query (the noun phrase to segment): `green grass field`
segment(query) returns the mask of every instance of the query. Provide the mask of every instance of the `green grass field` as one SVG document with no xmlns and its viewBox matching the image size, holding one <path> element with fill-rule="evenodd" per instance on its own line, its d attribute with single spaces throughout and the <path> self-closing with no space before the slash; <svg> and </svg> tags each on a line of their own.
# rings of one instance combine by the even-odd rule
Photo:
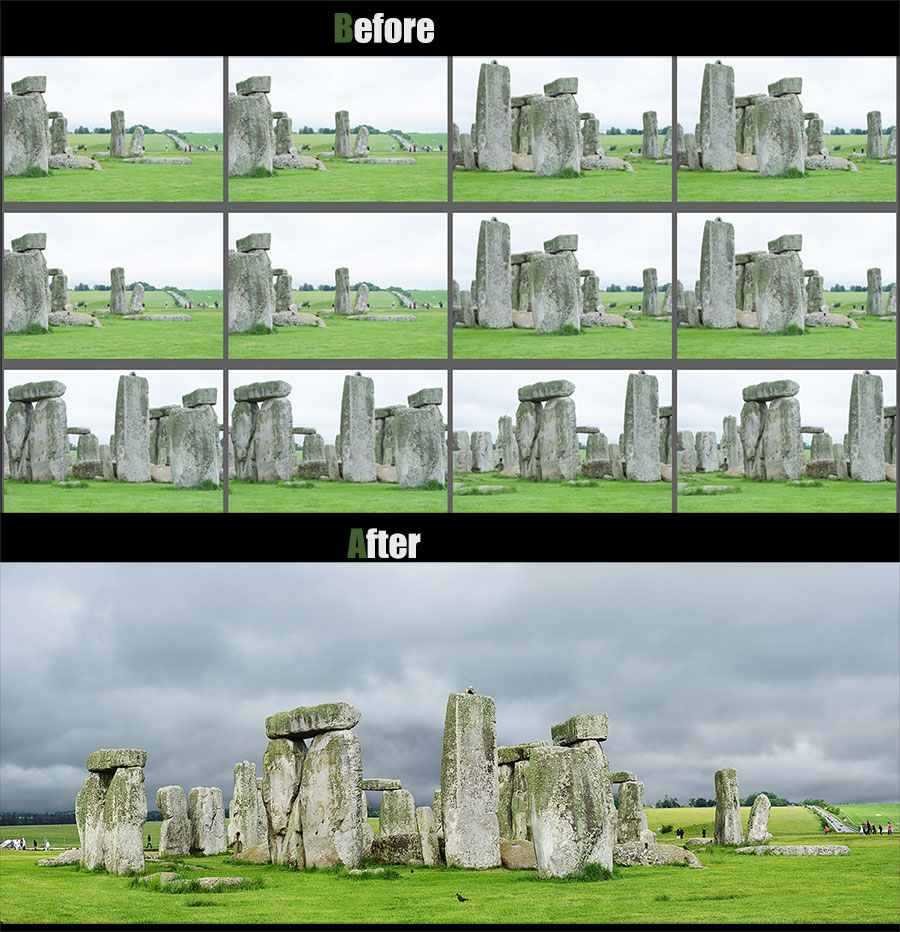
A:
<svg viewBox="0 0 900 932">
<path fill-rule="evenodd" d="M 51 170 L 48 178 L 4 178 L 5 201 L 10 202 L 200 202 L 221 201 L 223 194 L 223 157 L 220 134 L 197 134 L 197 142 L 208 136 L 220 141 L 220 151 L 205 153 L 194 151 L 189 154 L 175 148 L 174 142 L 166 135 L 149 133 L 145 138 L 145 157 L 190 157 L 193 163 L 188 165 L 161 165 L 128 163 L 118 159 L 97 158 L 105 172 L 75 169 Z M 93 134 L 79 135 L 70 134 L 69 140 L 72 147 L 87 146 L 80 154 L 89 156 L 107 149 L 110 136 Z"/>
<path fill-rule="evenodd" d="M 613 923 L 888 923 L 895 924 L 899 890 L 897 836 L 831 835 L 827 841 L 849 845 L 850 857 L 800 858 L 766 858 L 735 855 L 731 850 L 712 845 L 694 851 L 707 870 L 666 867 L 617 868 L 609 881 L 589 884 L 539 880 L 535 871 L 478 871 L 398 867 L 391 880 L 355 880 L 340 869 L 295 871 L 272 866 L 233 862 L 228 855 L 183 858 L 183 864 L 203 867 L 202 872 L 180 868 L 181 876 L 240 876 L 264 881 L 263 889 L 207 894 L 166 895 L 131 886 L 128 878 L 82 871 L 74 867 L 38 868 L 35 864 L 45 853 L 0 851 L 0 920 L 6 923 L 213 923 L 228 924 L 272 922 L 337 923 Z M 816 817 L 798 806 L 772 809 L 770 827 L 778 844 L 815 844 L 824 840 Z M 713 809 L 647 809 L 650 828 L 667 821 L 699 835 L 704 825 L 712 833 Z M 40 825 L 0 828 L 1 837 L 24 834 L 28 842 L 44 840 Z M 161 822 L 145 824 L 155 846 Z M 50 826 L 55 829 L 75 834 L 75 826 Z M 148 862 L 149 871 L 172 869 Z M 459 904 L 456 892 L 469 899 Z"/>
<path fill-rule="evenodd" d="M 576 512 L 580 513 L 645 512 L 671 513 L 671 485 L 667 483 L 643 483 L 627 481 L 593 480 L 591 486 L 569 485 L 563 480 L 538 482 L 528 479 L 501 476 L 495 472 L 487 473 L 454 473 L 454 483 L 466 487 L 503 485 L 512 488 L 513 492 L 484 495 L 453 495 L 453 513 L 555 513 Z"/>
<path fill-rule="evenodd" d="M 273 178 L 229 177 L 229 202 L 303 202 L 314 201 L 377 202 L 426 201 L 447 202 L 447 152 L 426 152 L 407 153 L 392 136 L 374 134 L 369 137 L 370 157 L 411 157 L 417 160 L 415 165 L 378 165 L 353 163 L 343 159 L 322 159 L 329 171 L 288 169 L 275 171 Z M 314 156 L 331 150 L 334 136 L 294 134 L 295 145 L 311 147 L 302 154 Z"/>
<path fill-rule="evenodd" d="M 323 315 L 329 329 L 317 327 L 279 327 L 274 334 L 229 334 L 229 356 L 233 358 L 447 358 L 447 299 L 446 291 L 410 291 L 417 304 L 444 302 L 444 310 L 406 309 L 395 295 L 389 292 L 369 292 L 370 314 L 413 314 L 417 320 L 408 322 L 370 322 L 350 320 L 331 313 L 334 300 L 334 291 L 294 292 L 294 301 L 299 305 L 310 302 L 304 311 Z"/>
<path fill-rule="evenodd" d="M 868 820 L 876 824 L 882 824 L 885 830 L 889 821 L 895 834 L 900 824 L 900 802 L 893 803 L 861 804 L 840 804 L 841 811 L 848 818 L 848 824 L 856 827 Z"/>
<path fill-rule="evenodd" d="M 167 292 L 145 291 L 145 314 L 189 314 L 193 320 L 180 322 L 134 321 L 106 313 L 110 291 L 69 291 L 69 300 L 80 312 L 97 313 L 103 327 L 50 327 L 50 334 L 6 334 L 5 341 L 5 358 L 56 359 L 84 359 L 117 358 L 152 359 L 223 358 L 223 315 L 221 290 L 184 291 L 191 301 L 210 304 L 210 309 L 182 309 Z M 214 301 L 219 301 L 219 311 L 212 307 Z M 130 301 L 130 291 L 125 298 Z"/>
<path fill-rule="evenodd" d="M 630 317 L 635 326 L 634 330 L 616 327 L 587 327 L 573 335 L 539 334 L 530 329 L 517 329 L 495 330 L 479 327 L 475 328 L 453 327 L 453 358 L 525 359 L 542 358 L 672 358 L 671 322 L 658 321 L 651 317 Z M 603 292 L 601 302 L 610 313 L 621 314 L 628 310 L 640 310 L 641 298 L 639 293 Z M 664 297 L 662 292 L 659 298 L 661 308 Z"/>
<path fill-rule="evenodd" d="M 897 194 L 895 166 L 868 159 L 853 159 L 861 172 L 817 170 L 809 172 L 798 178 L 761 178 L 757 172 L 700 172 L 679 171 L 677 179 L 677 197 L 680 202 L 716 201 L 790 201 L 795 202 L 824 201 L 850 202 L 895 201 Z M 865 150 L 866 136 L 838 136 L 826 135 L 825 140 L 833 155 L 848 158 L 854 148 Z M 886 150 L 889 136 L 884 136 Z"/>
<path fill-rule="evenodd" d="M 204 145 L 211 148 L 218 144 L 220 153 L 223 146 L 224 133 L 185 133 L 180 135 L 180 138 L 184 139 L 193 146 L 197 146 Z"/>
<path fill-rule="evenodd" d="M 4 483 L 4 510 L 11 513 L 216 513 L 223 512 L 223 490 L 176 489 L 170 484 L 111 482 L 87 480 L 85 488 L 59 486 L 50 482 L 27 483 L 23 481 L 7 479 Z"/>
<path fill-rule="evenodd" d="M 771 512 L 812 513 L 863 512 L 894 513 L 896 509 L 896 485 L 890 482 L 870 483 L 847 480 L 817 480 L 821 485 L 811 487 L 791 485 L 789 481 L 763 481 L 741 478 L 731 478 L 715 473 L 678 474 L 678 481 L 689 486 L 726 485 L 738 489 L 736 493 L 677 495 L 677 508 L 680 513 L 742 513 Z"/>
<path fill-rule="evenodd" d="M 288 486 L 273 482 L 256 483 L 231 478 L 229 482 L 228 512 L 241 513 L 413 513 L 428 512 L 447 513 L 447 490 L 403 489 L 396 484 L 382 483 L 353 483 L 340 481 L 312 480 L 308 487 Z"/>
</svg>

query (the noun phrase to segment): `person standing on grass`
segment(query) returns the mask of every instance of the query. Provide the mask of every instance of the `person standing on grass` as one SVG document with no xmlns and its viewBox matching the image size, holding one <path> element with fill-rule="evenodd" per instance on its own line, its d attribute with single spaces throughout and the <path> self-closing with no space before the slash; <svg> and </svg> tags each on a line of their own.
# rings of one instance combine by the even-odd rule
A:
<svg viewBox="0 0 900 932">
<path fill-rule="evenodd" d="M 236 831 L 235 840 L 233 844 L 233 855 L 235 857 L 241 853 L 243 849 L 243 844 L 240 837 L 240 832 Z"/>
<path fill-rule="evenodd" d="M 887 833 L 888 835 L 892 835 L 892 826 L 890 822 L 889 822 L 887 826 Z"/>
<path fill-rule="evenodd" d="M 864 828 L 863 824 L 860 824 L 859 830 L 859 834 L 861 835 L 864 834 Z"/>
<path fill-rule="evenodd" d="M 50 849 L 50 844 L 49 840 L 45 837 L 44 842 L 44 847 L 45 851 L 49 851 Z"/>
</svg>

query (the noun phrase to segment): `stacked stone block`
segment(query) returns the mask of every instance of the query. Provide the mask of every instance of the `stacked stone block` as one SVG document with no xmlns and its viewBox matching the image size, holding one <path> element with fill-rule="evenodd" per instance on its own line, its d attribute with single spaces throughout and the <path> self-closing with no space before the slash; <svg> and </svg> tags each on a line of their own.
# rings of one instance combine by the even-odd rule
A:
<svg viewBox="0 0 900 932">
<path fill-rule="evenodd" d="M 228 250 L 228 303 L 229 333 L 255 332 L 259 327 L 269 331 L 272 327 L 276 301 L 272 270 L 267 251 L 271 248 L 271 235 L 259 233 L 247 235 L 236 242 L 236 250 Z"/>
<path fill-rule="evenodd" d="M 47 129 L 48 116 L 43 94 L 46 90 L 46 76 L 28 76 L 12 83 L 11 88 L 12 93 L 4 93 L 3 104 L 3 176 L 13 176 L 26 174 L 35 170 L 47 174 L 50 151 L 50 140 Z"/>
<path fill-rule="evenodd" d="M 253 76 L 236 84 L 236 94 L 228 94 L 228 176 L 250 175 L 260 170 L 271 175 L 275 151 L 275 138 L 272 128 L 273 121 L 271 108 L 267 95 L 271 89 L 271 78 L 267 76 Z"/>
<path fill-rule="evenodd" d="M 443 390 L 439 388 L 428 388 L 408 396 L 408 407 L 398 407 L 393 420 L 393 451 L 399 486 L 408 488 L 421 486 L 431 481 L 444 482 L 446 445 L 442 415 L 439 407 L 443 398 Z"/>
<path fill-rule="evenodd" d="M 523 386 L 518 390 L 519 406 L 516 413 L 516 437 L 520 472 L 521 476 L 539 481 L 549 479 L 573 479 L 577 475 L 580 459 L 577 442 L 575 404 L 571 397 L 575 389 L 575 385 L 565 379 Z"/>
<path fill-rule="evenodd" d="M 292 388 L 289 383 L 278 380 L 235 387 L 233 392 L 235 404 L 232 410 L 230 436 L 234 452 L 236 477 L 255 481 L 290 481 L 294 470 L 294 448 L 291 404 L 288 398 Z"/>
<path fill-rule="evenodd" d="M 47 331 L 51 300 L 46 262 L 43 255 L 46 245 L 46 233 L 29 233 L 12 240 L 12 250 L 4 250 L 3 261 L 3 324 L 5 333 L 16 333 L 27 332 L 35 328 Z"/>
</svg>

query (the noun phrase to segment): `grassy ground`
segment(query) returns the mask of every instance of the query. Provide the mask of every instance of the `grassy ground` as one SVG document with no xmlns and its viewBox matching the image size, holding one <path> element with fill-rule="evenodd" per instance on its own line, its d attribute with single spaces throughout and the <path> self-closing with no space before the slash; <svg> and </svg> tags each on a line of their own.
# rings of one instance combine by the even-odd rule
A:
<svg viewBox="0 0 900 932">
<path fill-rule="evenodd" d="M 245 480 L 229 479 L 229 511 L 236 513 L 410 513 L 433 512 L 443 513 L 447 511 L 447 490 L 403 489 L 396 484 L 380 483 L 353 483 L 340 481 L 314 480 L 307 486 L 286 486 L 280 483 L 269 482 L 253 483 Z"/>
<path fill-rule="evenodd" d="M 762 178 L 755 172 L 678 172 L 678 201 L 683 202 L 712 201 L 787 201 L 796 202 L 819 201 L 856 202 L 867 201 L 894 201 L 897 195 L 895 166 L 868 159 L 853 159 L 861 172 L 814 170 L 796 178 Z M 826 136 L 826 144 L 835 156 L 848 157 L 854 149 L 865 149 L 866 136 Z M 889 138 L 885 135 L 885 150 Z"/>
<path fill-rule="evenodd" d="M 222 490 L 176 489 L 170 484 L 86 481 L 86 487 L 66 487 L 44 482 L 34 483 L 7 479 L 4 483 L 4 507 L 6 512 L 28 513 L 217 513 L 223 510 Z"/>
<path fill-rule="evenodd" d="M 168 293 L 157 291 L 145 292 L 145 314 L 189 314 L 193 320 L 178 322 L 149 322 L 128 320 L 106 313 L 109 300 L 109 291 L 69 291 L 69 300 L 80 311 L 98 314 L 104 329 L 93 327 L 52 327 L 49 334 L 9 334 L 5 336 L 5 358 L 67 358 L 71 359 L 128 358 L 142 359 L 193 358 L 223 358 L 223 322 L 222 295 L 220 291 L 185 291 L 193 302 L 201 301 L 212 305 L 206 310 L 195 307 L 189 310 L 180 308 Z M 213 301 L 219 301 L 219 311 L 212 308 Z"/>
<path fill-rule="evenodd" d="M 580 513 L 643 512 L 671 513 L 671 486 L 667 483 L 643 483 L 627 481 L 595 480 L 589 486 L 569 485 L 564 481 L 535 482 L 527 479 L 504 477 L 493 473 L 455 473 L 454 482 L 468 488 L 483 485 L 501 485 L 511 487 L 513 492 L 484 495 L 453 495 L 453 513 L 555 513 L 576 512 Z"/>
<path fill-rule="evenodd" d="M 630 317 L 636 329 L 591 327 L 570 335 L 540 334 L 528 329 L 493 330 L 479 327 L 475 328 L 455 327 L 453 331 L 453 358 L 529 359 L 534 358 L 672 358 L 671 323 L 648 317 Z M 602 293 L 601 301 L 610 313 L 622 314 L 626 310 L 640 309 L 641 301 L 640 293 Z M 664 297 L 662 292 L 659 298 L 661 308 Z"/>
<path fill-rule="evenodd" d="M 868 820 L 876 824 L 882 824 L 886 832 L 887 822 L 891 823 L 893 832 L 896 834 L 900 825 L 900 802 L 893 803 L 863 804 L 840 804 L 840 809 L 848 819 L 848 824 L 856 827 Z"/>
<path fill-rule="evenodd" d="M 618 868 L 609 882 L 575 883 L 539 880 L 535 871 L 477 871 L 399 867 L 386 880 L 355 880 L 343 871 L 297 870 L 234 862 L 226 855 L 184 858 L 183 863 L 203 867 L 202 871 L 181 869 L 182 876 L 240 876 L 264 881 L 263 889 L 207 894 L 166 895 L 130 885 L 129 878 L 82 871 L 75 867 L 37 868 L 35 863 L 44 853 L 0 851 L 0 918 L 3 922 L 228 924 L 296 921 L 327 923 L 629 923 L 772 923 L 777 922 L 896 923 L 896 905 L 900 889 L 897 869 L 898 837 L 845 835 L 838 840 L 852 848 L 850 857 L 808 858 L 770 858 L 739 856 L 727 849 L 709 845 L 696 853 L 707 870 L 666 867 Z M 805 827 L 803 833 L 775 833 L 777 843 L 817 843 L 822 835 Z M 774 809 L 770 826 L 775 829 L 779 811 Z M 679 810 L 660 810 L 668 818 Z M 460 904 L 456 893 L 469 899 Z"/>
<path fill-rule="evenodd" d="M 672 825 L 673 830 L 658 836 L 661 843 L 676 843 L 675 830 L 682 827 L 685 831 L 685 838 L 700 837 L 704 828 L 710 838 L 714 835 L 715 807 L 684 807 L 660 809 L 645 807 L 648 826 L 653 831 L 664 825 Z M 780 843 L 781 836 L 785 834 L 800 835 L 821 835 L 822 831 L 818 817 L 803 806 L 784 807 L 772 807 L 769 822 L 769 830 L 775 837 L 774 843 Z M 741 806 L 742 825 L 746 831 L 750 811 L 750 807 Z M 810 838 L 805 843 L 810 844 L 818 842 Z"/>
<path fill-rule="evenodd" d="M 896 511 L 896 485 L 890 482 L 872 483 L 832 480 L 816 480 L 820 485 L 810 487 L 792 485 L 787 481 L 762 481 L 752 479 L 724 477 L 720 472 L 708 473 L 679 474 L 678 479 L 690 486 L 725 485 L 736 488 L 738 492 L 710 495 L 679 495 L 677 502 L 678 511 L 686 513 L 726 513 L 773 512 L 806 513 L 869 512 L 892 513 Z"/>
<path fill-rule="evenodd" d="M 188 157 L 193 160 L 191 165 L 162 165 L 127 163 L 119 159 L 98 159 L 104 171 L 60 169 L 50 171 L 49 177 L 29 178 L 6 178 L 4 187 L 6 202 L 112 202 L 131 201 L 154 202 L 194 202 L 221 201 L 223 193 L 223 151 L 205 153 L 194 151 L 188 154 L 176 149 L 170 137 L 159 134 L 147 134 L 145 138 L 145 157 Z M 109 141 L 108 135 L 69 135 L 71 146 L 85 145 L 87 149 L 79 154 L 92 156 L 94 152 L 106 151 Z"/>
<path fill-rule="evenodd" d="M 417 160 L 415 165 L 377 165 L 353 163 L 343 159 L 323 159 L 329 171 L 307 170 L 277 170 L 271 178 L 229 178 L 229 200 L 233 202 L 308 201 L 396 202 L 405 201 L 447 201 L 447 152 L 424 152 L 408 153 L 390 136 L 373 134 L 369 137 L 370 157 L 411 157 Z M 295 146 L 310 146 L 310 151 L 302 154 L 315 156 L 319 153 L 331 151 L 334 136 L 294 134 Z"/>
<path fill-rule="evenodd" d="M 414 314 L 416 321 L 394 323 L 354 321 L 331 313 L 334 297 L 334 291 L 295 292 L 294 299 L 297 304 L 309 302 L 302 310 L 324 315 L 329 329 L 314 327 L 276 327 L 276 333 L 263 335 L 233 334 L 229 336 L 229 356 L 236 358 L 447 358 L 447 312 L 446 291 L 414 291 L 410 294 L 416 302 L 444 303 L 444 309 L 423 310 L 419 307 L 408 311 L 395 296 L 388 292 L 369 292 L 370 314 Z"/>
</svg>

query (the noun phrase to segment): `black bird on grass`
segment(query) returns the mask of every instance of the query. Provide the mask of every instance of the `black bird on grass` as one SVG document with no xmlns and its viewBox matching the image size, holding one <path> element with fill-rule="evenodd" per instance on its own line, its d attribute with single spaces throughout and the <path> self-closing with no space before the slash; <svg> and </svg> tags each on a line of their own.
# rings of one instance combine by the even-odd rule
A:
<svg viewBox="0 0 900 932">
<path fill-rule="evenodd" d="M 456 893 L 456 896 L 459 902 L 467 902 L 468 898 L 463 897 L 458 893 Z"/>
</svg>

